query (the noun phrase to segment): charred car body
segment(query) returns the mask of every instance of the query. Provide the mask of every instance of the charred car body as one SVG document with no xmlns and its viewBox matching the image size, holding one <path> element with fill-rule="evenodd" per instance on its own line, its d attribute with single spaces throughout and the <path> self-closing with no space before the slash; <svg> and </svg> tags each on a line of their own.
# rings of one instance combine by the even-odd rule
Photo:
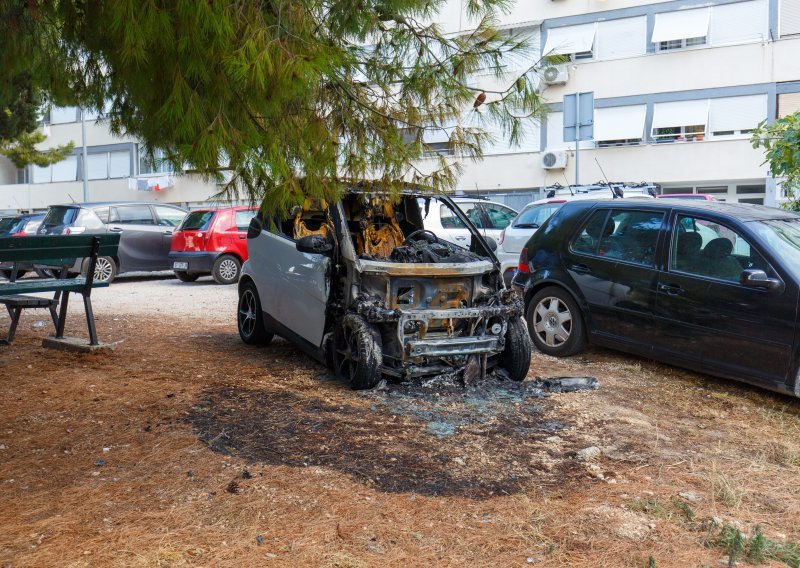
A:
<svg viewBox="0 0 800 568">
<path fill-rule="evenodd" d="M 355 388 L 372 388 L 384 375 L 397 378 L 425 377 L 458 371 L 466 381 L 482 377 L 496 367 L 502 367 L 513 380 L 523 380 L 529 367 L 531 343 L 522 318 L 522 303 L 504 286 L 492 248 L 449 197 L 406 191 L 394 199 L 352 189 L 336 204 L 307 202 L 286 219 L 262 215 L 253 219 L 248 234 L 249 260 L 245 263 L 239 285 L 238 329 L 245 343 L 267 343 L 277 334 L 292 342 L 317 359 L 324 362 Z M 469 250 L 441 240 L 425 228 L 426 212 L 440 203 L 449 206 L 473 234 Z"/>
</svg>

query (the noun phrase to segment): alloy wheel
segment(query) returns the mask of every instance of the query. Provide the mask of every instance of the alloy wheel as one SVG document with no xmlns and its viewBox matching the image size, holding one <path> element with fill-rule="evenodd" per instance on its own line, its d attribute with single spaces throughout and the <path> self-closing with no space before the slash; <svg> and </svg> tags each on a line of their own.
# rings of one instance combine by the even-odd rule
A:
<svg viewBox="0 0 800 568">
<path fill-rule="evenodd" d="M 256 299 L 252 291 L 248 289 L 244 291 L 240 299 L 238 319 L 239 327 L 245 337 L 250 337 L 254 332 L 257 320 L 256 304 Z"/>
<path fill-rule="evenodd" d="M 236 277 L 238 272 L 238 268 L 237 263 L 232 259 L 228 258 L 221 261 L 219 268 L 219 273 L 222 278 L 227 281 L 233 281 Z"/>
<path fill-rule="evenodd" d="M 549 296 L 540 300 L 536 307 L 534 314 L 534 331 L 540 340 L 546 345 L 552 347 L 557 347 L 561 345 L 569 339 L 572 329 L 572 314 L 567 306 L 560 298 Z"/>
<path fill-rule="evenodd" d="M 112 265 L 112 261 L 104 257 L 97 257 L 94 272 L 94 281 L 106 282 L 111 279 L 114 269 Z"/>
</svg>

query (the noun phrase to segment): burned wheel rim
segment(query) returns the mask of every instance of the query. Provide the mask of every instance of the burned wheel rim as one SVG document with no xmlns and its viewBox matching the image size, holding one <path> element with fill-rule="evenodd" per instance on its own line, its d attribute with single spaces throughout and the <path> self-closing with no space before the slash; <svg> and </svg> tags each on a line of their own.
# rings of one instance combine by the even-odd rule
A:
<svg viewBox="0 0 800 568">
<path fill-rule="evenodd" d="M 346 379 L 351 382 L 357 374 L 359 362 L 359 348 L 357 335 L 353 329 L 345 325 L 338 345 L 336 346 L 335 371 L 338 376 Z"/>
<path fill-rule="evenodd" d="M 106 282 L 111 279 L 114 269 L 112 263 L 113 261 L 105 257 L 97 257 L 94 272 L 94 281 Z"/>
<path fill-rule="evenodd" d="M 234 260 L 230 258 L 226 258 L 220 263 L 219 268 L 219 273 L 222 278 L 227 281 L 232 281 L 236 279 L 238 272 L 238 265 Z"/>
<path fill-rule="evenodd" d="M 542 343 L 551 347 L 557 347 L 568 341 L 572 331 L 573 315 L 568 307 L 561 299 L 554 296 L 546 296 L 539 301 L 534 311 L 533 324 L 534 332 Z"/>
<path fill-rule="evenodd" d="M 246 337 L 251 337 L 255 330 L 257 322 L 257 304 L 255 296 L 251 290 L 247 289 L 242 294 L 240 298 L 239 305 L 238 322 L 241 333 Z"/>
</svg>

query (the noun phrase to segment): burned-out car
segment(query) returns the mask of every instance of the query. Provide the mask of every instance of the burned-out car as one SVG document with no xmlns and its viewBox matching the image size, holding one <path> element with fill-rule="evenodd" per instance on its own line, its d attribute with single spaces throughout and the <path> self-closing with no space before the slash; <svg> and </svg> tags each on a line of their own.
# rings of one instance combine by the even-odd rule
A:
<svg viewBox="0 0 800 568">
<path fill-rule="evenodd" d="M 485 240 L 449 197 L 408 190 L 394 197 L 350 189 L 335 205 L 308 201 L 285 219 L 264 213 L 254 218 L 248 232 L 249 260 L 244 264 L 239 284 L 238 329 L 244 343 L 268 343 L 276 333 L 327 365 L 356 389 L 373 387 L 384 377 L 403 379 L 457 373 L 466 381 L 479 379 L 501 367 L 512 380 L 524 380 L 530 364 L 531 345 L 519 300 L 503 283 L 491 241 Z M 472 233 L 469 249 L 439 239 L 424 226 L 428 212 L 444 204 Z"/>
</svg>

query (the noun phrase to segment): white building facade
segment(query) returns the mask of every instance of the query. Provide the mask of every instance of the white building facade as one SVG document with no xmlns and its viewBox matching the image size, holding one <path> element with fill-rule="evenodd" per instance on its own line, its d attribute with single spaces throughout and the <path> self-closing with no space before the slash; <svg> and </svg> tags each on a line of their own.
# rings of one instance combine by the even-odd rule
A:
<svg viewBox="0 0 800 568">
<path fill-rule="evenodd" d="M 506 70 L 510 76 L 523 71 L 543 55 L 562 54 L 572 61 L 549 72 L 542 82 L 542 95 L 549 104 L 549 114 L 541 124 L 530 125 L 520 147 L 509 147 L 498 131 L 482 162 L 466 161 L 458 189 L 496 195 L 499 200 L 518 206 L 536 197 L 543 186 L 576 183 L 575 145 L 563 139 L 563 97 L 569 93 L 594 92 L 594 140 L 580 142 L 579 181 L 590 184 L 606 177 L 612 181 L 646 181 L 660 184 L 664 193 L 710 193 L 723 200 L 774 205 L 781 199 L 778 185 L 769 175 L 762 150 L 752 149 L 750 133 L 760 122 L 800 111 L 800 0 L 520 0 L 500 22 L 501 29 L 528 36 L 534 53 L 531 61 L 509 61 Z M 48 146 L 74 141 L 77 148 L 69 159 L 48 168 L 29 167 L 22 171 L 0 158 L 0 210 L 33 210 L 68 201 L 151 200 L 196 205 L 218 192 L 217 186 L 192 176 L 153 171 L 141 157 L 136 140 L 112 136 L 98 117 L 86 116 L 88 195 L 83 197 L 80 109 L 54 109 L 50 116 Z M 440 16 L 443 30 L 455 33 L 471 28 L 464 11 L 465 0 L 450 0 Z M 158 191 L 141 191 L 134 181 L 153 177 L 163 179 Z M 429 139 L 435 151 L 448 154 L 447 139 Z M 477 86 L 493 82 L 493 72 L 474 78 Z"/>
</svg>

